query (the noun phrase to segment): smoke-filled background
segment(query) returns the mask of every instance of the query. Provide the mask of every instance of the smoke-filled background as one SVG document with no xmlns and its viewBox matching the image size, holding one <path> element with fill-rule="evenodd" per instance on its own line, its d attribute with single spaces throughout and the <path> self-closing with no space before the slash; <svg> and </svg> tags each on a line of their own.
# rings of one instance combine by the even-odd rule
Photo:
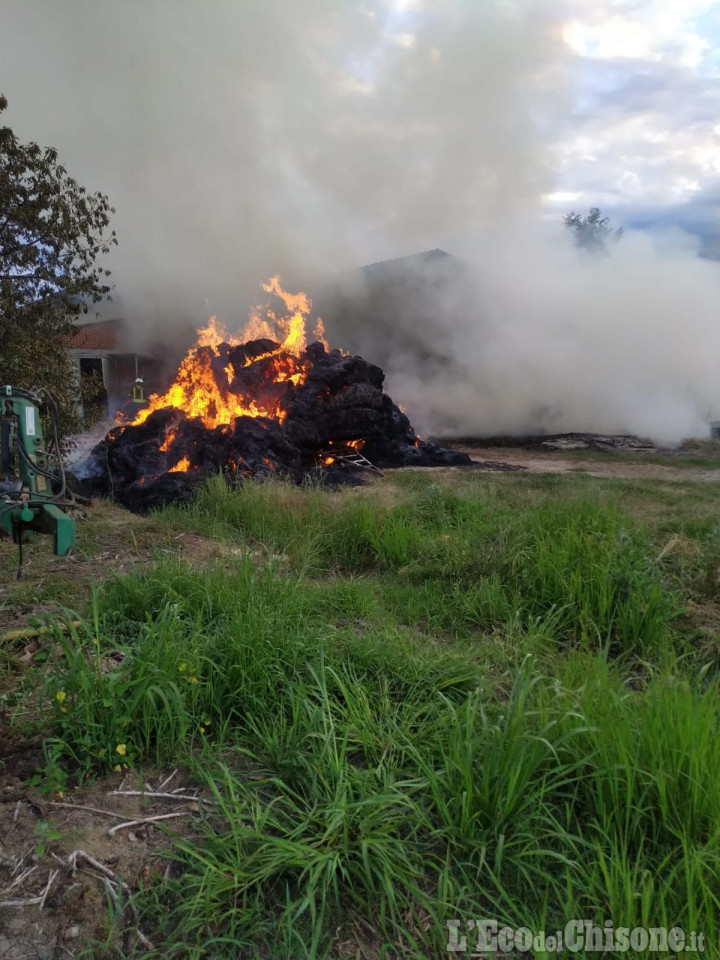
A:
<svg viewBox="0 0 720 960">
<path fill-rule="evenodd" d="M 613 21 L 599 23 L 590 0 L 345 0 L 244 0 L 204 2 L 197 0 L 4 0 L 0 14 L 0 88 L 11 104 L 4 118 L 21 137 L 56 146 L 71 174 L 88 188 L 110 194 L 120 244 L 110 261 L 116 288 L 109 315 L 123 315 L 132 326 L 137 347 L 164 338 L 170 351 L 211 312 L 235 326 L 259 298 L 261 280 L 278 271 L 289 288 L 308 288 L 327 309 L 330 339 L 380 363 L 388 373 L 388 390 L 422 430 L 455 434 L 585 430 L 635 432 L 670 441 L 707 432 L 707 420 L 720 415 L 720 269 L 716 261 L 698 256 L 702 242 L 678 229 L 686 212 L 717 190 L 716 153 L 697 163 L 710 174 L 701 182 L 686 170 L 713 109 L 691 81 L 709 53 L 668 22 L 647 51 L 629 28 L 638 0 L 612 0 Z M 559 221 L 564 211 L 597 204 L 611 213 L 624 210 L 637 225 L 603 258 L 582 256 Z M 440 247 L 458 256 L 406 263 L 393 310 L 370 309 L 361 265 Z M 673 137 L 637 133 L 638 97 L 661 97 L 666 112 L 673 91 L 695 111 Z M 611 45 L 614 28 L 643 83 L 632 87 L 614 80 L 609 108 L 602 44 Z M 644 209 L 632 136 L 654 146 L 648 165 L 650 208 Z M 679 183 L 674 222 L 665 202 Z M 670 178 L 650 180 L 663 167 Z"/>
</svg>

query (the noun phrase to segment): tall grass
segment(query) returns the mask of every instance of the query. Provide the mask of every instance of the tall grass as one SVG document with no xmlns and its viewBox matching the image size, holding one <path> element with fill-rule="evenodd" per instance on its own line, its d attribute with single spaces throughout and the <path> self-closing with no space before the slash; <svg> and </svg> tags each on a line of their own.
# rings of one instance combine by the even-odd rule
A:
<svg viewBox="0 0 720 960">
<path fill-rule="evenodd" d="M 562 928 L 568 918 L 613 919 L 616 926 L 682 926 L 715 934 L 718 920 L 718 845 L 715 821 L 718 792 L 716 683 L 703 693 L 680 689 L 659 676 L 644 693 L 627 697 L 620 683 L 607 681 L 607 665 L 586 660 L 587 684 L 572 690 L 535 674 L 530 662 L 519 673 L 506 703 L 472 692 L 459 701 L 409 690 L 401 704 L 373 698 L 355 673 L 323 667 L 292 688 L 290 714 L 257 716 L 251 726 L 251 739 L 235 765 L 223 763 L 203 774 L 217 805 L 202 826 L 203 840 L 181 843 L 174 853 L 183 871 L 171 894 L 175 946 L 182 956 L 228 955 L 243 946 L 278 957 L 292 947 L 292 955 L 323 956 L 341 929 L 346 935 L 361 916 L 376 945 L 393 945 L 406 956 L 443 956 L 448 919 L 485 916 L 538 930 Z M 697 764 L 713 773 L 701 783 L 665 766 L 669 757 L 692 751 L 699 733 Z M 697 721 L 668 735 L 669 720 L 692 705 Z M 630 726 L 624 747 L 614 755 L 610 748 L 620 719 Z M 143 902 L 149 916 L 159 907 L 154 893 Z M 684 792 L 684 814 L 668 797 Z M 605 691 L 601 704 L 596 697 L 598 684 Z"/>
<path fill-rule="evenodd" d="M 673 589 L 648 531 L 615 506 L 593 497 L 560 501 L 553 495 L 515 503 L 480 489 L 460 492 L 412 479 L 395 502 L 376 503 L 364 492 L 331 493 L 276 484 L 247 485 L 231 493 L 220 482 L 207 486 L 192 509 L 166 512 L 163 521 L 233 539 L 247 547 L 247 554 L 201 569 L 172 560 L 110 582 L 96 594 L 87 627 L 58 638 L 65 655 L 48 672 L 45 703 L 52 708 L 56 754 L 71 755 L 84 775 L 125 764 L 187 762 L 214 800 L 196 827 L 201 837 L 176 844 L 177 877 L 136 897 L 136 906 L 167 957 L 341 956 L 351 940 L 374 956 L 446 956 L 447 920 L 486 917 L 535 930 L 561 928 L 569 918 L 612 919 L 616 926 L 683 926 L 717 942 L 720 882 L 720 730 L 717 676 L 698 669 L 674 623 L 683 597 Z"/>
<path fill-rule="evenodd" d="M 660 648 L 668 641 L 671 622 L 679 604 L 668 586 L 647 531 L 615 505 L 594 498 L 564 501 L 550 497 L 541 503 L 511 503 L 487 497 L 482 486 L 463 494 L 426 482 L 419 491 L 396 504 L 377 507 L 369 497 L 357 493 L 333 494 L 316 487 L 306 490 L 282 483 L 246 484 L 233 492 L 217 477 L 202 490 L 191 508 L 176 508 L 165 514 L 166 522 L 215 533 L 251 546 L 259 542 L 288 558 L 294 571 L 312 576 L 371 574 L 383 578 L 380 588 L 392 614 L 410 625 L 430 621 L 437 632 L 456 636 L 505 626 L 519 616 L 525 622 L 549 621 L 558 639 L 637 653 Z"/>
</svg>

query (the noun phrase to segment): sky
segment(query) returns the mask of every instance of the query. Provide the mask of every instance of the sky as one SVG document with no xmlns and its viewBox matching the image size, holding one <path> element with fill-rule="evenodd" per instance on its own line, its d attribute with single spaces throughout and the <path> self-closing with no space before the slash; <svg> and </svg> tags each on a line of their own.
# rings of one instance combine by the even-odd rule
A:
<svg viewBox="0 0 720 960">
<path fill-rule="evenodd" d="M 409 409 L 419 429 L 467 433 L 550 429 L 640 433 L 663 439 L 702 434 L 709 418 L 720 419 L 720 269 L 720 119 L 718 97 L 720 7 L 702 0 L 263 0 L 3 0 L 0 28 L 0 90 L 10 102 L 3 118 L 21 138 L 55 146 L 71 174 L 89 189 L 109 194 L 119 243 L 108 258 L 115 284 L 113 308 L 130 319 L 137 350 L 161 338 L 168 348 L 188 344 L 184 336 L 214 313 L 232 329 L 242 326 L 267 277 L 279 272 L 288 290 L 308 289 L 362 265 L 439 247 L 456 254 L 468 265 L 473 287 L 460 295 L 441 278 L 422 318 L 411 308 L 399 320 L 401 338 L 365 318 L 367 358 L 384 366 L 390 394 Z M 564 213 L 598 206 L 627 231 L 621 243 L 602 260 L 584 261 L 561 224 Z M 418 357 L 440 357 L 430 380 Z"/>
<path fill-rule="evenodd" d="M 623 223 L 650 229 L 675 225 L 702 237 L 706 254 L 720 256 L 720 5 L 710 0 L 607 0 L 602 3 L 570 3 L 563 37 L 572 54 L 573 106 L 558 134 L 557 185 L 548 198 L 549 209 L 564 210 L 569 203 L 583 209 L 595 204 Z"/>
</svg>

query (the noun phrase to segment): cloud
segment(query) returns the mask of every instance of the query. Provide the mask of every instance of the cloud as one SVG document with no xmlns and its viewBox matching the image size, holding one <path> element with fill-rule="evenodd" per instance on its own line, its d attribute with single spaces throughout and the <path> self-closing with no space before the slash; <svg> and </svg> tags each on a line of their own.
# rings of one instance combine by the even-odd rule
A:
<svg viewBox="0 0 720 960">
<path fill-rule="evenodd" d="M 686 202 L 670 206 L 662 205 L 652 207 L 624 205 L 613 211 L 614 215 L 628 226 L 657 234 L 672 231 L 683 231 L 697 241 L 699 254 L 708 259 L 720 260 L 720 219 L 717 214 L 720 209 L 720 184 L 712 184 L 706 188 L 692 193 Z"/>
<path fill-rule="evenodd" d="M 601 6 L 577 0 L 574 9 L 578 14 L 566 24 L 563 33 L 566 43 L 580 56 L 607 60 L 628 58 L 663 62 L 690 68 L 697 68 L 712 45 L 705 32 L 707 15 L 718 10 L 712 0 L 611 0 Z"/>
<path fill-rule="evenodd" d="M 563 191 L 580 193 L 588 204 L 658 208 L 680 206 L 711 189 L 720 179 L 720 136 L 717 127 L 717 88 L 718 64 L 715 48 L 710 42 L 720 25 L 716 6 L 704 0 L 660 2 L 656 0 L 616 0 L 600 8 L 580 1 L 574 9 L 580 14 L 567 25 L 563 36 L 574 53 L 575 106 L 559 136 L 560 171 L 558 180 Z"/>
</svg>

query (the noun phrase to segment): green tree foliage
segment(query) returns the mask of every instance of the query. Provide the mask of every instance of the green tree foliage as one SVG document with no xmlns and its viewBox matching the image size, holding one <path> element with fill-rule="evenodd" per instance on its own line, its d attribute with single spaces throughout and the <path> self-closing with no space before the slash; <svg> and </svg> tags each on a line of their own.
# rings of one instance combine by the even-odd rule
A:
<svg viewBox="0 0 720 960">
<path fill-rule="evenodd" d="M 577 246 L 592 253 L 606 253 L 607 243 L 619 241 L 624 229 L 611 227 L 609 217 L 603 217 L 599 208 L 593 206 L 585 217 L 573 211 L 567 214 L 563 219 L 565 226 L 572 231 Z"/>
<path fill-rule="evenodd" d="M 98 265 L 98 259 L 117 243 L 115 232 L 108 229 L 113 208 L 103 193 L 90 194 L 72 178 L 58 160 L 57 151 L 31 142 L 22 144 L 9 127 L 0 126 L 0 383 L 43 388 L 53 393 L 61 412 L 61 428 L 65 434 L 80 427 L 76 406 L 78 387 L 75 369 L 63 345 L 76 330 L 74 318 L 108 295 L 110 271 Z M 0 114 L 7 108 L 7 100 L 0 95 Z"/>
</svg>

